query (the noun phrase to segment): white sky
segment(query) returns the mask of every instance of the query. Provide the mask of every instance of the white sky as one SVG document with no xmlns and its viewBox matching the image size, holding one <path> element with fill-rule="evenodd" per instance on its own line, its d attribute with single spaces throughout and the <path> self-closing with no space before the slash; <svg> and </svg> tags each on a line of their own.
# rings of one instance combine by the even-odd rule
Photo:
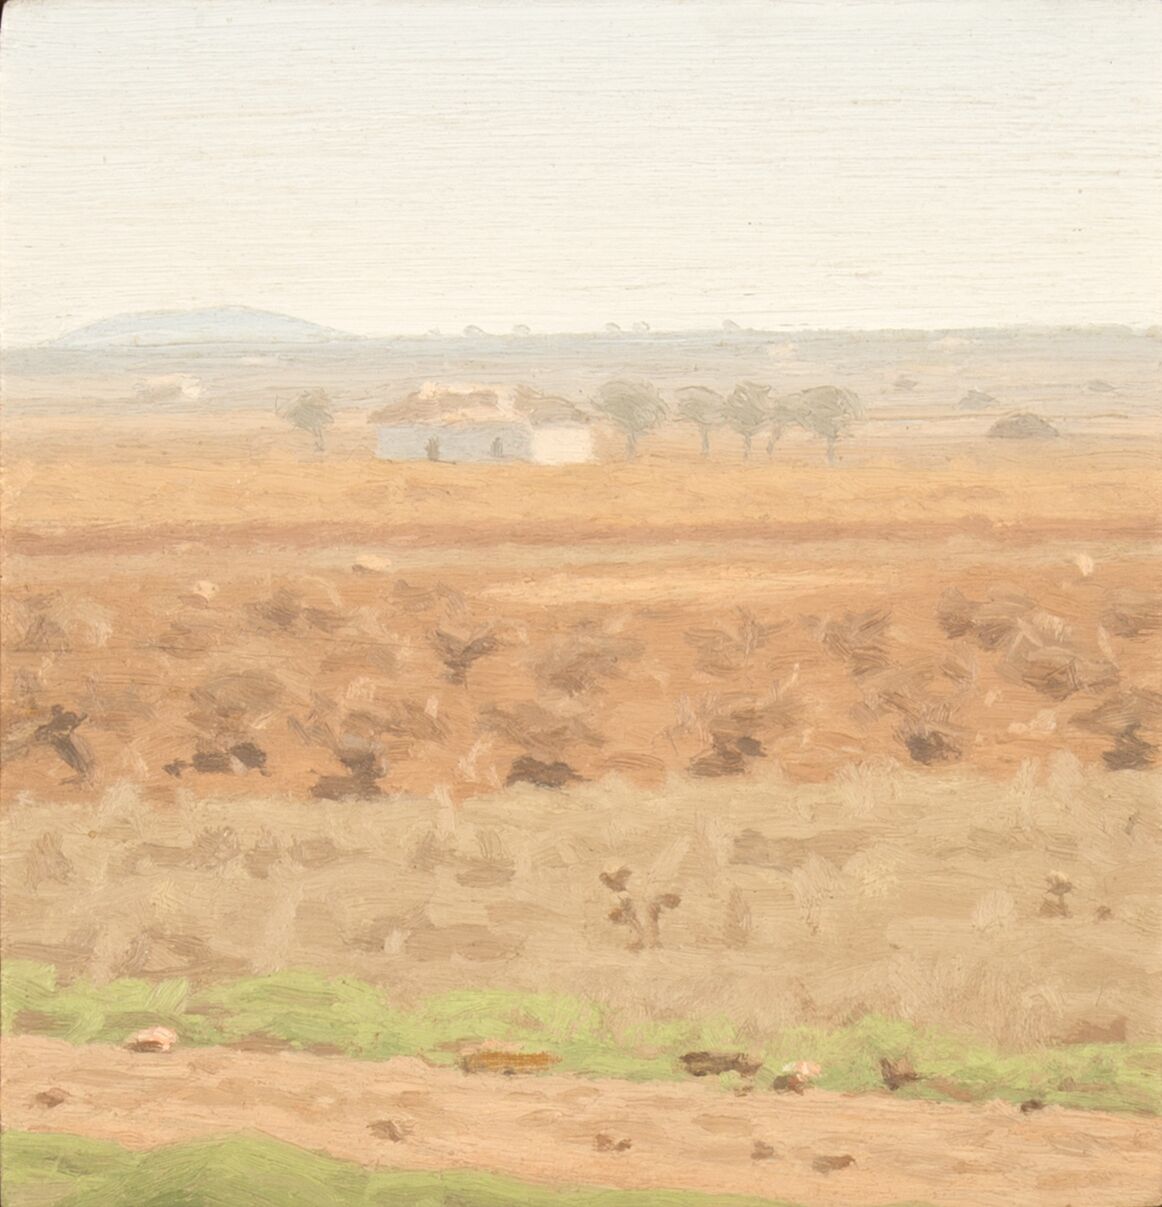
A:
<svg viewBox="0 0 1162 1207">
<path fill-rule="evenodd" d="M 537 330 L 585 330 L 645 319 L 656 329 L 717 326 L 726 316 L 746 325 L 872 327 L 1159 321 L 1162 281 L 1162 8 L 1155 0 L 572 0 L 415 0 L 11 0 L 0 46 L 3 326 L 8 342 L 42 339 L 118 311 L 225 304 L 265 307 L 367 335 L 527 323 Z"/>
</svg>

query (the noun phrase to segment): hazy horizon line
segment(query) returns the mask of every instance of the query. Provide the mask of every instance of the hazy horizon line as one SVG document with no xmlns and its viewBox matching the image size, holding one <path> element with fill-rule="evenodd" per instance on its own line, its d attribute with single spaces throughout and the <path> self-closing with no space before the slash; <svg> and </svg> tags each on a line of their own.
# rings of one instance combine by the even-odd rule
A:
<svg viewBox="0 0 1162 1207">
<path fill-rule="evenodd" d="M 300 345 L 363 343 L 416 339 L 523 339 L 606 336 L 622 338 L 711 335 L 876 334 L 955 335 L 968 333 L 1120 331 L 1146 336 L 1162 326 L 1162 319 L 1155 323 L 1116 322 L 1110 321 L 1076 322 L 1027 321 L 1016 323 L 863 326 L 840 323 L 834 325 L 780 324 L 769 326 L 748 326 L 725 317 L 718 326 L 656 327 L 643 320 L 625 326 L 537 330 L 517 322 L 508 330 L 484 328 L 470 322 L 460 329 L 399 330 L 362 334 L 287 312 L 239 303 L 223 303 L 212 306 L 168 307 L 116 312 L 80 325 L 58 335 L 37 340 L 9 340 L 0 333 L 0 347 L 11 349 L 55 349 L 65 351 L 200 345 L 256 345 L 266 343 L 296 343 Z M 140 343 L 115 341 L 70 347 L 66 341 L 82 332 L 121 319 L 193 316 L 215 312 L 234 311 L 299 323 L 332 333 L 329 338 L 306 339 L 208 338 Z"/>
</svg>

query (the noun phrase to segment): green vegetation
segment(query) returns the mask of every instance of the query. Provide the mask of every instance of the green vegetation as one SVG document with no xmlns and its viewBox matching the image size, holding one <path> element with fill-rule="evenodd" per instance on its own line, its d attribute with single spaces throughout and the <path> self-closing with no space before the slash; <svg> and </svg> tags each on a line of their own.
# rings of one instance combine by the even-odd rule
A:
<svg viewBox="0 0 1162 1207">
<path fill-rule="evenodd" d="M 640 1081 L 683 1078 L 680 1055 L 697 1050 L 747 1051 L 764 1060 L 760 1086 L 786 1062 L 807 1060 L 821 1065 L 820 1088 L 838 1091 L 883 1091 L 880 1061 L 908 1059 L 922 1079 L 897 1091 L 904 1098 L 1039 1100 L 1045 1103 L 1092 1109 L 1162 1113 L 1162 1045 L 1090 1044 L 1004 1054 L 970 1039 L 872 1015 L 838 1029 L 790 1028 L 757 1041 L 745 1039 L 730 1022 L 721 1019 L 628 1021 L 622 1013 L 566 996 L 494 990 L 461 990 L 432 997 L 409 1011 L 394 1006 L 381 989 L 352 978 L 328 978 L 307 972 L 287 972 L 198 989 L 181 979 L 153 983 L 125 978 L 101 985 L 80 981 L 61 986 L 51 966 L 12 960 L 3 969 L 3 1031 L 50 1035 L 75 1043 L 121 1043 L 139 1028 L 158 1025 L 172 1027 L 184 1044 L 217 1045 L 256 1039 L 376 1061 L 407 1053 L 451 1066 L 465 1045 L 498 1041 L 530 1052 L 547 1051 L 559 1058 L 556 1071 Z M 738 1074 L 723 1074 L 724 1086 L 737 1082 Z"/>
<path fill-rule="evenodd" d="M 235 1138 L 162 1147 L 145 1154 L 133 1154 L 117 1146 L 64 1135 L 9 1132 L 0 1140 L 6 1207 L 194 1207 L 234 1207 L 248 1203 L 276 1204 L 284 1207 L 490 1207 L 793 1207 L 782 1200 L 665 1190 L 626 1191 L 536 1186 L 488 1174 L 460 1172 L 429 1173 L 364 1170 L 359 1166 L 265 1139 Z M 898 1204 L 894 1207 L 924 1207 L 920 1204 Z"/>
</svg>

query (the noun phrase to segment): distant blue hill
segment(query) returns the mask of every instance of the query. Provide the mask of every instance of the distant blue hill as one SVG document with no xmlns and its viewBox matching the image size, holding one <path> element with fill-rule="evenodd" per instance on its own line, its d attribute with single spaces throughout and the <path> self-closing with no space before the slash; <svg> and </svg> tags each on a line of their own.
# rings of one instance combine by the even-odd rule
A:
<svg viewBox="0 0 1162 1207">
<path fill-rule="evenodd" d="M 55 347 L 88 348 L 107 346 L 156 346 L 202 344 L 237 344 L 260 345 L 287 343 L 301 344 L 352 340 L 359 337 L 289 316 L 242 306 L 231 306 L 190 310 L 156 311 L 119 315 L 81 327 L 52 341 Z"/>
</svg>

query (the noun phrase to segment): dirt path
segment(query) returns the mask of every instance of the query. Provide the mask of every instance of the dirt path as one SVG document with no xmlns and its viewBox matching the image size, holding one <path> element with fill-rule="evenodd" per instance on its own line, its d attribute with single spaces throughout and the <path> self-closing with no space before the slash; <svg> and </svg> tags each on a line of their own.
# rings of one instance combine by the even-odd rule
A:
<svg viewBox="0 0 1162 1207">
<path fill-rule="evenodd" d="M 410 1057 L 379 1064 L 316 1056 L 205 1049 L 139 1056 L 106 1046 L 79 1047 L 40 1037 L 14 1037 L 2 1042 L 2 1090 L 7 1128 L 70 1132 L 138 1148 L 248 1130 L 371 1166 L 423 1169 L 476 1168 L 534 1181 L 743 1193 L 845 1207 L 918 1200 L 949 1207 L 1149 1207 L 1162 1199 L 1162 1120 L 1048 1108 L 1024 1115 L 1008 1104 L 962 1105 L 908 1102 L 884 1096 L 846 1096 L 815 1091 L 801 1098 L 760 1091 L 742 1098 L 700 1082 L 638 1084 L 557 1076 L 509 1079 L 432 1068 Z M 35 1102 L 37 1093 L 63 1089 L 69 1097 L 54 1108 Z M 818 1158 L 847 1156 L 855 1162 L 829 1172 L 814 1167 Z M 404 1138 L 397 1140 L 371 1132 L 369 1124 L 391 1120 Z M 756 1160 L 756 1141 L 774 1151 Z M 597 1136 L 607 1136 L 609 1151 L 599 1151 Z M 633 1147 L 617 1152 L 617 1142 L 629 1139 Z"/>
</svg>

